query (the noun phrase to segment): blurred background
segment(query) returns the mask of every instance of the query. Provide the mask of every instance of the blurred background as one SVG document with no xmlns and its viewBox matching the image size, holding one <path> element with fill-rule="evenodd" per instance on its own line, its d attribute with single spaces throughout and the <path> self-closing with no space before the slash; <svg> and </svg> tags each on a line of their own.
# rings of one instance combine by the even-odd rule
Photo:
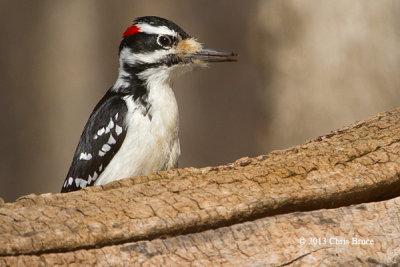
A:
<svg viewBox="0 0 400 267">
<path fill-rule="evenodd" d="M 174 88 L 180 111 L 180 136 L 182 153 L 179 163 L 179 167 L 199 167 L 225 164 L 244 156 L 255 156 L 298 144 L 377 113 L 395 108 L 400 105 L 400 2 L 395 0 L 375 1 L 371 0 L 337 1 L 271 1 L 241 0 L 219 1 L 212 0 L 196 1 L 173 0 L 165 1 L 126 1 L 87 0 L 55 1 L 22 1 L 0 0 L 0 122 L 1 128 L 0 149 L 0 196 L 8 202 L 30 193 L 59 192 L 70 164 L 82 130 L 92 109 L 117 77 L 118 62 L 117 53 L 122 34 L 136 16 L 157 15 L 174 21 L 188 33 L 197 38 L 208 47 L 240 53 L 240 62 L 215 64 L 206 69 L 194 71 L 175 81 Z"/>
</svg>

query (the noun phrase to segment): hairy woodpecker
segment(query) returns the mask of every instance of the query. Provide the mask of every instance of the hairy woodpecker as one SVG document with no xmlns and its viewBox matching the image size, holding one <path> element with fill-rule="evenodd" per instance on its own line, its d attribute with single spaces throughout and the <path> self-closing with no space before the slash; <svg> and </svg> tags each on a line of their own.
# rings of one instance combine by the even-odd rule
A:
<svg viewBox="0 0 400 267">
<path fill-rule="evenodd" d="M 101 185 L 116 180 L 151 173 L 176 167 L 180 151 L 178 132 L 179 123 L 177 102 L 171 87 L 171 78 L 190 69 L 196 65 L 204 65 L 209 62 L 215 62 L 236 61 L 235 54 L 216 50 L 203 48 L 201 44 L 191 37 L 173 22 L 162 18 L 151 16 L 137 18 L 124 33 L 119 48 L 119 60 L 120 66 L 117 80 L 95 107 L 88 120 L 81 136 L 61 192 L 68 192 L 94 185 Z"/>
</svg>

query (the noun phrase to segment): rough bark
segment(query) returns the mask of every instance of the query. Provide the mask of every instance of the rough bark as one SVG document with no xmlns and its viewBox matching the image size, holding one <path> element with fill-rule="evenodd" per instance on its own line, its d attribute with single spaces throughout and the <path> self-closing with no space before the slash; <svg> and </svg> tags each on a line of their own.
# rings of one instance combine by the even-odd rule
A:
<svg viewBox="0 0 400 267">
<path fill-rule="evenodd" d="M 123 180 L 100 187 L 94 187 L 67 194 L 28 195 L 12 203 L 3 204 L 0 210 L 0 265 L 81 264 L 115 265 L 124 264 L 174 265 L 190 263 L 194 265 L 221 264 L 242 266 L 259 264 L 286 265 L 326 263 L 324 264 L 391 264 L 399 261 L 400 243 L 399 225 L 400 198 L 389 199 L 400 194 L 400 109 L 395 109 L 318 138 L 303 145 L 253 158 L 244 158 L 225 166 L 197 169 L 191 168 L 174 170 Z M 352 244 L 352 238 L 373 242 L 373 244 L 359 245 Z M 334 240 L 349 240 L 349 244 L 337 244 Z M 309 238 L 317 238 L 319 243 L 313 245 Z"/>
</svg>

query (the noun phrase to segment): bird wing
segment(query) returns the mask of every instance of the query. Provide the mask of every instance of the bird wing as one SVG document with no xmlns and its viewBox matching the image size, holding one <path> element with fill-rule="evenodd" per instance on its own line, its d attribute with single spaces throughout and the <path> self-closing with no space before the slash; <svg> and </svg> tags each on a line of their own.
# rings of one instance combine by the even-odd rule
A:
<svg viewBox="0 0 400 267">
<path fill-rule="evenodd" d="M 120 148 L 126 135 L 126 124 L 124 119 L 128 110 L 125 101 L 118 94 L 108 91 L 96 106 L 91 114 L 82 134 L 74 155 L 72 163 L 62 188 L 61 192 L 65 192 L 74 191 L 92 185 L 107 166 Z"/>
</svg>

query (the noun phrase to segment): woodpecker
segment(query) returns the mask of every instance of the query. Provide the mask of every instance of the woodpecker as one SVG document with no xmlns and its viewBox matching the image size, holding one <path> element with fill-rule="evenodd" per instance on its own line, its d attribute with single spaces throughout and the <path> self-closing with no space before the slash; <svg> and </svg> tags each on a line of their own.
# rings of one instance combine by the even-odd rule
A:
<svg viewBox="0 0 400 267">
<path fill-rule="evenodd" d="M 124 178 L 147 174 L 176 167 L 180 153 L 180 147 L 178 135 L 179 122 L 178 107 L 171 84 L 174 77 L 191 69 L 195 66 L 204 66 L 210 62 L 221 62 L 236 61 L 236 54 L 212 49 L 203 48 L 201 44 L 190 36 L 177 25 L 169 20 L 154 16 L 138 17 L 124 33 L 119 48 L 119 70 L 118 77 L 115 83 L 106 93 L 93 110 L 85 126 L 76 149 L 69 171 L 60 192 L 70 192 L 94 185 L 100 185 Z"/>
</svg>

